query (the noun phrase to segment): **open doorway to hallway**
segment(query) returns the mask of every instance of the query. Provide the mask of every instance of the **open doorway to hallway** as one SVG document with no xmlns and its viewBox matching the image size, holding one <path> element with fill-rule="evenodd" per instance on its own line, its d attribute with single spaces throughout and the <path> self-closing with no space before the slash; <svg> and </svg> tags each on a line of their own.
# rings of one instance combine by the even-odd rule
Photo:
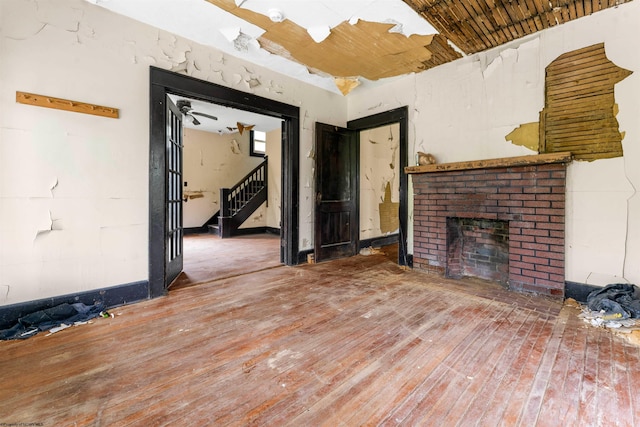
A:
<svg viewBox="0 0 640 427">
<path fill-rule="evenodd" d="M 170 99 L 179 106 L 183 114 L 182 181 L 182 220 L 185 233 L 183 240 L 183 271 L 169 289 L 187 286 L 236 275 L 240 272 L 251 272 L 282 265 L 280 260 L 281 188 L 281 174 L 282 120 L 185 96 L 169 95 Z M 265 174 L 260 176 L 260 193 L 243 194 L 244 202 L 252 201 L 251 206 L 242 209 L 242 220 L 235 216 L 239 229 L 224 228 L 228 234 L 223 234 L 219 222 L 223 209 L 223 189 L 232 189 L 244 184 L 248 176 L 252 176 L 257 167 Z M 249 181 L 251 187 L 257 181 Z M 262 146 L 256 146 L 259 139 Z"/>
<path fill-rule="evenodd" d="M 298 107 L 271 100 L 165 70 L 150 67 L 150 128 L 149 197 L 149 297 L 155 298 L 166 294 L 171 277 L 167 272 L 168 249 L 167 240 L 167 172 L 168 168 L 166 148 L 167 130 L 166 96 L 171 94 L 221 105 L 268 116 L 282 120 L 281 156 L 282 154 L 281 179 L 280 262 L 286 265 L 294 265 L 299 262 L 298 219 L 298 193 L 299 173 L 298 166 L 299 146 L 300 112 Z"/>
</svg>

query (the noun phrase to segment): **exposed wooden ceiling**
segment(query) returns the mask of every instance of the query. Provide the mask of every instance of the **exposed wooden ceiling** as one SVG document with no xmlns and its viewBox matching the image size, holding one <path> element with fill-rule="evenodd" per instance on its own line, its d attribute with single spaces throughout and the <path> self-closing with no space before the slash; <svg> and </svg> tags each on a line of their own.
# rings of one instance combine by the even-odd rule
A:
<svg viewBox="0 0 640 427">
<path fill-rule="evenodd" d="M 403 0 L 421 15 L 443 35 L 467 54 L 473 54 L 539 31 L 585 16 L 604 9 L 625 3 L 632 0 Z"/>
</svg>

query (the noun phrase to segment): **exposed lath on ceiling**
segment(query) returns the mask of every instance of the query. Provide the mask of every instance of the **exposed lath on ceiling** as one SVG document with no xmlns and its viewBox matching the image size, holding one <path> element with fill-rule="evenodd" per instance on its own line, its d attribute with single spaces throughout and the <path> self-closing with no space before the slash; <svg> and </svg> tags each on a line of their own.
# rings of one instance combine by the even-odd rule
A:
<svg viewBox="0 0 640 427">
<path fill-rule="evenodd" d="M 402 0 L 422 16 L 444 36 L 467 54 L 476 53 L 563 23 L 585 16 L 604 9 L 625 3 L 632 0 L 462 0 Z"/>
</svg>

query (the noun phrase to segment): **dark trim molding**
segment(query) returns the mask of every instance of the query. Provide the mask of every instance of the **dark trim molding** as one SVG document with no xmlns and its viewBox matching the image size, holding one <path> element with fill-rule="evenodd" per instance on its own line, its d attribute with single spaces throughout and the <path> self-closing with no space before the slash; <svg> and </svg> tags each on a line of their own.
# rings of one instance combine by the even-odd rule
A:
<svg viewBox="0 0 640 427">
<path fill-rule="evenodd" d="M 152 298 L 166 294 L 165 273 L 165 179 L 166 175 L 165 154 L 166 111 L 165 104 L 167 94 L 175 94 L 282 119 L 282 207 L 281 262 L 287 265 L 294 265 L 298 263 L 299 233 L 298 229 L 299 215 L 298 187 L 299 183 L 299 155 L 300 111 L 299 107 L 290 105 L 162 69 L 150 66 L 150 150 L 149 173 L 149 294 Z"/>
<path fill-rule="evenodd" d="M 364 248 L 371 247 L 379 248 L 380 247 L 398 243 L 399 239 L 399 234 L 395 233 L 390 235 L 371 238 L 359 240 L 358 252 L 359 251 Z"/>
<path fill-rule="evenodd" d="M 354 120 L 348 121 L 347 126 L 351 130 L 361 131 L 395 123 L 399 123 L 400 161 L 399 169 L 400 173 L 399 180 L 400 185 L 399 204 L 399 231 L 398 264 L 411 266 L 407 250 L 408 197 L 408 175 L 403 172 L 405 167 L 408 166 L 408 107 L 404 106 L 393 110 Z"/>
<path fill-rule="evenodd" d="M 577 282 L 565 281 L 565 288 L 564 295 L 565 299 L 568 298 L 572 298 L 581 303 L 586 303 L 588 294 L 592 291 L 602 289 L 602 287 L 593 285 L 585 284 Z"/>
<path fill-rule="evenodd" d="M 0 329 L 6 329 L 13 326 L 19 318 L 30 313 L 49 308 L 65 303 L 71 304 L 80 302 L 90 306 L 98 302 L 102 302 L 105 307 L 109 308 L 141 301 L 149 298 L 147 281 L 140 281 L 127 284 L 93 290 L 75 294 L 70 294 L 13 304 L 0 307 Z"/>
<path fill-rule="evenodd" d="M 281 230 L 280 228 L 270 227 L 266 226 L 268 227 L 265 227 L 265 232 L 269 234 L 279 235 L 281 234 Z"/>
<path fill-rule="evenodd" d="M 303 250 L 299 252 L 298 257 L 298 264 L 306 264 L 308 261 L 308 255 L 313 254 L 314 254 L 314 249 L 306 249 L 308 250 Z"/>
<path fill-rule="evenodd" d="M 183 228 L 183 231 L 184 235 L 203 234 L 208 234 L 208 228 L 207 226 L 203 226 L 201 227 L 195 227 Z"/>
<path fill-rule="evenodd" d="M 266 233 L 272 234 L 269 227 L 263 226 L 259 226 L 261 227 L 253 227 L 241 228 L 237 229 L 234 233 L 234 236 L 239 235 L 267 234 Z"/>
</svg>

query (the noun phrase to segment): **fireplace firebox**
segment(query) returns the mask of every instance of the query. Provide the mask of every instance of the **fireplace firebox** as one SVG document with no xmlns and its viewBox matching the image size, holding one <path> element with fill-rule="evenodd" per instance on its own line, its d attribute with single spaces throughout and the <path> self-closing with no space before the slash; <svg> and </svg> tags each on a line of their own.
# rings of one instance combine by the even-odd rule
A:
<svg viewBox="0 0 640 427">
<path fill-rule="evenodd" d="M 508 285 L 509 265 L 509 245 L 508 236 L 509 230 L 508 221 L 466 218 L 449 217 L 446 224 L 447 245 L 446 262 L 446 276 L 451 278 L 474 277 L 496 281 L 503 285 Z"/>
</svg>

